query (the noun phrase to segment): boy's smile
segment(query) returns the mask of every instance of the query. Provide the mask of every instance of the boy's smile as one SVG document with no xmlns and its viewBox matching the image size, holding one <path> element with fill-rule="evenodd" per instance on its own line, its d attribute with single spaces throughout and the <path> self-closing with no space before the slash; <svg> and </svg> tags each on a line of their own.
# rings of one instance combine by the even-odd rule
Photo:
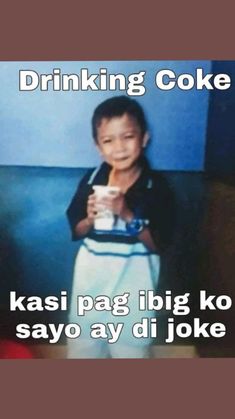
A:
<svg viewBox="0 0 235 419">
<path fill-rule="evenodd" d="M 101 123 L 97 129 L 97 146 L 105 161 L 118 171 L 124 171 L 129 169 L 136 165 L 142 152 L 142 148 L 147 144 L 148 138 L 148 133 L 142 134 L 141 129 L 136 120 L 127 114 L 125 114 L 119 117 L 105 118 L 101 119 Z"/>
</svg>

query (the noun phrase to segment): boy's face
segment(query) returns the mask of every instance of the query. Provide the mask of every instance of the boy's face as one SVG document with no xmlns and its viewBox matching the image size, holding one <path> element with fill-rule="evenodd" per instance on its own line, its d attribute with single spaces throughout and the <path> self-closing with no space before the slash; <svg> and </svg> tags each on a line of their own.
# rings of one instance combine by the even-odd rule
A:
<svg viewBox="0 0 235 419">
<path fill-rule="evenodd" d="M 101 123 L 97 129 L 97 146 L 105 161 L 115 169 L 124 171 L 136 165 L 139 158 L 142 152 L 142 148 L 146 145 L 149 137 L 147 133 L 143 135 L 139 126 L 136 120 L 127 114 L 120 117 L 102 118 Z"/>
</svg>

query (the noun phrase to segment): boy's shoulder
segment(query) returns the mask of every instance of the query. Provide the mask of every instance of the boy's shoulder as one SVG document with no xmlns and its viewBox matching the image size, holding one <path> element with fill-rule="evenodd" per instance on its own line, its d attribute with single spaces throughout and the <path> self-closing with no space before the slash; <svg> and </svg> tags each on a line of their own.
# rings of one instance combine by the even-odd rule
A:
<svg viewBox="0 0 235 419">
<path fill-rule="evenodd" d="M 91 187 L 93 184 L 98 183 L 96 184 L 102 183 L 107 180 L 108 175 L 109 171 L 108 165 L 104 164 L 102 164 L 96 167 L 90 168 L 89 167 L 81 178 L 78 184 L 79 187 Z"/>
<path fill-rule="evenodd" d="M 150 168 L 149 171 L 149 177 L 152 179 L 154 186 L 165 187 L 169 186 L 169 181 L 165 172 L 158 170 Z"/>
<path fill-rule="evenodd" d="M 81 182 L 85 182 L 84 183 L 89 181 L 89 179 L 94 171 L 96 170 L 96 167 L 92 167 L 94 168 L 90 168 L 86 169 L 86 170 L 81 179 Z"/>
<path fill-rule="evenodd" d="M 153 169 L 148 159 L 144 156 L 143 156 L 141 160 L 141 162 L 143 169 L 143 173 L 144 177 L 152 180 L 155 187 L 155 184 L 162 185 L 167 184 L 167 179 L 166 174 L 165 172 L 158 169 Z"/>
<path fill-rule="evenodd" d="M 87 171 L 84 175 L 81 181 L 84 184 L 91 185 L 95 183 L 99 183 L 107 180 L 110 171 L 110 167 L 105 163 L 102 163 L 102 164 L 96 167 L 90 168 Z"/>
</svg>

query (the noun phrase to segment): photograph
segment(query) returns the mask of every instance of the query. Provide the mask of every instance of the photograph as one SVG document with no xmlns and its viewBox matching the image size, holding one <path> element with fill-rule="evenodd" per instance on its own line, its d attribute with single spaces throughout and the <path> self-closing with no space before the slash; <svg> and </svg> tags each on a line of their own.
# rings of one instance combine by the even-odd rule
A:
<svg viewBox="0 0 235 419">
<path fill-rule="evenodd" d="M 0 61 L 0 106 L 0 359 L 86 359 L 235 358 L 234 296 L 235 254 L 235 89 L 235 61 L 182 60 L 141 60 L 133 61 Z"/>
</svg>

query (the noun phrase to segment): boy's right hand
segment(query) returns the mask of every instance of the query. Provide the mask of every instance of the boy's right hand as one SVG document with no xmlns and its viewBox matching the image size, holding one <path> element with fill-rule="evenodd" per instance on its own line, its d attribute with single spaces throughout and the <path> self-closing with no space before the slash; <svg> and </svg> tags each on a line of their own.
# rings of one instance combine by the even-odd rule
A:
<svg viewBox="0 0 235 419">
<path fill-rule="evenodd" d="M 97 215 L 98 210 L 97 205 L 97 199 L 95 193 L 93 193 L 89 195 L 87 203 L 87 217 L 89 222 L 93 225 L 94 223 L 94 221 Z"/>
</svg>

